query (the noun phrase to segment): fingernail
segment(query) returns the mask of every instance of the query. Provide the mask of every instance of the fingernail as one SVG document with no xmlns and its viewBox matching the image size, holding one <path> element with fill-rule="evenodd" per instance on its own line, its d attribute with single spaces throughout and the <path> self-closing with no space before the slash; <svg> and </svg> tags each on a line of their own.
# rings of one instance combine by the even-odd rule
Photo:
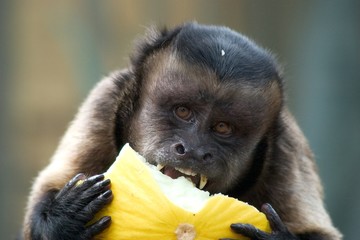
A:
<svg viewBox="0 0 360 240">
<path fill-rule="evenodd" d="M 112 196 L 112 191 L 110 190 L 108 190 L 102 194 L 101 197 L 104 198 L 108 198 Z"/>
<path fill-rule="evenodd" d="M 111 222 L 111 217 L 109 216 L 104 216 L 101 220 L 101 224 L 110 224 Z"/>
<path fill-rule="evenodd" d="M 104 177 L 104 175 L 102 174 L 98 175 L 96 175 L 92 176 L 87 179 L 89 181 L 98 181 L 103 179 Z"/>
<path fill-rule="evenodd" d="M 110 179 L 106 179 L 101 182 L 101 186 L 106 186 L 110 184 L 111 180 Z"/>
</svg>

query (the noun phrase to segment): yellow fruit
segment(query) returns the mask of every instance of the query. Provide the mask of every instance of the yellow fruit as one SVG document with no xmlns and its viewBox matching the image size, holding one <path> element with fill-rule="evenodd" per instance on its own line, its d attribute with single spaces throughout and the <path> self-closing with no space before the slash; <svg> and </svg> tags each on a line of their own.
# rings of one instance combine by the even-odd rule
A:
<svg viewBox="0 0 360 240">
<path fill-rule="evenodd" d="M 193 187 L 191 183 L 183 177 L 172 179 L 160 172 L 154 167 L 144 162 L 143 158 L 139 155 L 127 144 L 121 151 L 115 162 L 105 174 L 105 178 L 111 178 L 111 186 L 114 196 L 113 201 L 100 212 L 97 217 L 108 215 L 112 217 L 112 225 L 98 236 L 97 239 L 138 240 L 210 240 L 224 238 L 247 239 L 231 232 L 230 223 L 249 223 L 264 231 L 270 232 L 269 224 L 264 214 L 248 204 L 220 194 L 209 197 L 209 193 Z"/>
</svg>

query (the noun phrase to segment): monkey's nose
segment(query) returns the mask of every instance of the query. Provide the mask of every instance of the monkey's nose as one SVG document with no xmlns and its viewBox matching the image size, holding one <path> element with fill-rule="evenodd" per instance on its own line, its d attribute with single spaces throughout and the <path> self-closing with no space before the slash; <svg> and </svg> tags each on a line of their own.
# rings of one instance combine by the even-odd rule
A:
<svg viewBox="0 0 360 240">
<path fill-rule="evenodd" d="M 202 160 L 206 161 L 210 161 L 212 158 L 212 154 L 210 153 L 206 153 L 202 156 Z"/>
<path fill-rule="evenodd" d="M 180 143 L 176 144 L 174 144 L 173 147 L 175 149 L 175 153 L 178 155 L 182 156 L 186 154 L 185 147 Z"/>
<path fill-rule="evenodd" d="M 198 160 L 209 161 L 212 159 L 212 154 L 204 150 L 202 147 L 193 149 L 188 149 L 181 143 L 177 143 L 172 146 L 174 152 L 178 157 L 185 158 L 193 158 Z"/>
</svg>

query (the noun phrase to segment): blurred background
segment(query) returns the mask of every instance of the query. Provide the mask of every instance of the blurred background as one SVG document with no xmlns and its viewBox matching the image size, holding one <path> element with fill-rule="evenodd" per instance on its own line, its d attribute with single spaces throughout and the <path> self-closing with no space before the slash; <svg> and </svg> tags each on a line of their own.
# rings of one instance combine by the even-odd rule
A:
<svg viewBox="0 0 360 240">
<path fill-rule="evenodd" d="M 360 234 L 359 224 L 360 204 L 359 170 L 360 166 L 360 1 L 354 0 L 305 1 L 281 0 L 275 1 L 189 0 L 176 0 L 80 1 L 13 0 L 0 2 L 0 229 L 1 239 L 13 239 L 21 225 L 28 193 L 34 177 L 48 162 L 60 139 L 80 104 L 94 84 L 103 76 L 113 70 L 126 67 L 133 39 L 141 35 L 152 22 L 161 26 L 174 26 L 183 22 L 195 20 L 207 24 L 226 25 L 249 36 L 276 54 L 286 70 L 287 92 L 289 106 L 309 140 L 316 155 L 326 194 L 326 204 L 335 224 L 343 233 L 346 239 L 358 239 Z"/>
</svg>

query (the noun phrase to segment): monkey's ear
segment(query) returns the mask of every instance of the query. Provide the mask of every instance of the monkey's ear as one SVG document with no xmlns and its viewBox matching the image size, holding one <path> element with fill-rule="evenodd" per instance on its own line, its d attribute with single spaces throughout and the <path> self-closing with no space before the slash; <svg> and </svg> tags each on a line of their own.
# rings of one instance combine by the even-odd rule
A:
<svg viewBox="0 0 360 240">
<path fill-rule="evenodd" d="M 130 117 L 132 117 L 139 93 L 139 87 L 134 75 L 130 70 L 126 69 L 125 70 L 114 72 L 100 81 L 89 94 L 66 133 L 52 161 L 58 162 L 70 161 L 76 170 L 90 174 L 100 173 L 106 170 L 107 168 L 115 158 L 119 150 L 126 140 L 124 135 L 128 126 Z"/>
</svg>

